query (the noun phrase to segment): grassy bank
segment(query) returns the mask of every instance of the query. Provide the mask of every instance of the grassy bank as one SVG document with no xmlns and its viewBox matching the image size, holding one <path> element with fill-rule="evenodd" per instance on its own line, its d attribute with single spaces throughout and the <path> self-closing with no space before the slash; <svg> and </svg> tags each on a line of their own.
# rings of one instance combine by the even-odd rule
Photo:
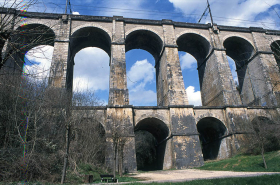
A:
<svg viewBox="0 0 280 185">
<path fill-rule="evenodd" d="M 254 155 L 238 155 L 228 159 L 216 161 L 206 161 L 204 166 L 198 168 L 196 169 L 209 170 L 232 171 L 239 171 L 260 172 L 280 172 L 280 151 L 276 151 L 274 152 L 270 152 L 265 154 L 266 164 L 267 162 L 268 169 L 264 169 L 262 157 L 261 155 L 252 156 Z"/>
<path fill-rule="evenodd" d="M 149 183 L 149 185 L 171 185 L 169 184 L 176 185 L 203 185 L 238 185 L 265 185 L 280 185 L 280 175 L 266 175 L 264 176 L 255 177 L 229 178 L 219 179 L 201 180 L 197 180 L 186 182 L 177 182 L 169 183 L 171 182 L 161 183 Z M 132 183 L 129 185 L 144 185 L 141 183 Z"/>
</svg>

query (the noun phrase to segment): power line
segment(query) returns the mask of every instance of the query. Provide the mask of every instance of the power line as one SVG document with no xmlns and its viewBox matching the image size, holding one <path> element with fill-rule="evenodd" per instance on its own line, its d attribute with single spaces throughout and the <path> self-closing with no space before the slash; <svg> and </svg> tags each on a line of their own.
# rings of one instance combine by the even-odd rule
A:
<svg viewBox="0 0 280 185">
<path fill-rule="evenodd" d="M 171 17 L 175 17 L 182 16 L 182 14 L 182 13 L 177 12 L 157 11 L 143 10 L 135 9 L 131 9 L 113 8 L 101 6 L 92 6 L 78 5 L 72 4 L 71 5 L 70 0 L 69 1 L 68 5 L 70 5 L 78 8 L 75 9 L 75 11 L 80 10 L 88 10 L 88 9 L 93 7 L 94 9 L 94 11 L 100 11 L 100 9 L 106 9 L 108 13 L 109 12 L 111 12 L 126 11 L 121 13 L 132 13 L 136 15 L 146 14 L 149 13 L 149 15 L 158 15 L 160 16 L 165 15 Z M 213 18 L 217 18 L 221 20 L 226 20 L 229 22 L 239 21 L 243 22 L 260 23 L 258 24 L 267 23 L 265 24 L 276 25 L 280 23 L 276 22 L 272 22 L 262 21 L 261 23 L 258 21 L 249 20 L 232 18 L 228 17 L 214 16 L 212 16 L 212 20 Z M 195 13 L 191 14 L 183 14 L 184 15 L 186 16 L 183 18 L 188 18 L 195 19 L 200 15 L 198 14 L 193 14 Z M 48 3 L 47 3 L 48 4 L 54 5 L 60 7 L 60 9 L 62 4 Z M 209 7 L 207 6 L 203 14 L 204 15 L 205 14 L 207 9 L 209 10 L 210 4 Z M 72 8 L 71 6 L 70 11 L 72 14 Z M 201 16 L 200 20 L 201 19 L 202 19 L 203 16 Z M 200 22 L 202 20 L 198 21 Z"/>
</svg>

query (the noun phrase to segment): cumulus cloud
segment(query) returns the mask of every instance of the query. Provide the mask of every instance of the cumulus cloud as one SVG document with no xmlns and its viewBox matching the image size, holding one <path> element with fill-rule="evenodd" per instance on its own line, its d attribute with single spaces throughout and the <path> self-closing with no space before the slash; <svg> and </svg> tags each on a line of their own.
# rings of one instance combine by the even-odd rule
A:
<svg viewBox="0 0 280 185">
<path fill-rule="evenodd" d="M 186 93 L 187 91 L 188 100 L 190 105 L 200 106 L 202 105 L 201 100 L 201 95 L 200 91 L 195 91 L 195 87 L 193 86 L 189 86 L 188 88 L 187 86 Z"/>
<path fill-rule="evenodd" d="M 40 45 L 42 46 L 38 46 L 28 51 L 25 56 L 25 61 L 24 72 L 28 75 L 37 79 L 46 79 L 49 75 L 51 64 L 53 52 L 53 47 L 51 46 Z"/>
<path fill-rule="evenodd" d="M 73 13 L 71 14 L 76 15 L 80 15 L 80 13 L 78 12 L 73 11 Z"/>
<path fill-rule="evenodd" d="M 108 90 L 109 88 L 109 56 L 102 50 L 98 48 L 89 47 L 84 49 L 77 53 L 74 59 L 75 63 L 74 68 L 74 70 L 73 89 L 81 91 L 89 89 L 92 90 Z"/>
<path fill-rule="evenodd" d="M 272 26 L 273 22 L 266 22 L 268 17 L 275 17 L 273 21 L 278 23 L 276 15 L 272 16 L 268 13 L 270 7 L 279 4 L 279 0 L 270 0 L 268 5 L 265 1 L 261 0 L 254 0 L 224 1 L 222 2 L 218 0 L 211 0 L 210 4 L 212 13 L 214 18 L 214 22 L 218 23 L 220 25 L 243 26 L 247 27 L 250 26 Z M 206 1 L 189 1 L 173 0 L 169 0 L 177 10 L 183 12 L 186 16 L 190 14 L 195 14 L 197 19 L 203 12 L 206 7 Z M 210 22 L 209 16 L 205 21 L 205 23 Z M 277 28 L 277 24 L 272 27 Z M 263 13 L 267 13 L 260 16 L 259 15 Z M 259 16 L 257 20 L 257 16 Z M 258 21 L 254 22 L 251 21 Z"/>
<path fill-rule="evenodd" d="M 147 85 L 151 83 L 155 82 L 155 70 L 152 64 L 148 62 L 147 58 L 146 60 L 137 61 L 134 63 L 127 73 L 127 79 L 130 96 L 130 104 L 137 105 L 155 105 L 156 103 L 156 94 L 155 92 L 151 90 L 147 90 Z"/>
<path fill-rule="evenodd" d="M 147 59 L 140 61 L 136 61 L 130 69 L 127 74 L 128 78 L 128 86 L 129 88 L 133 86 L 142 81 L 143 81 L 145 85 L 149 82 L 153 81 L 154 79 L 155 74 L 155 70 L 151 63 L 149 63 Z"/>
<path fill-rule="evenodd" d="M 182 55 L 180 53 L 180 58 L 181 68 L 182 70 L 187 69 L 196 69 L 196 65 L 197 61 L 196 60 L 193 56 L 187 53 L 186 53 Z"/>
</svg>

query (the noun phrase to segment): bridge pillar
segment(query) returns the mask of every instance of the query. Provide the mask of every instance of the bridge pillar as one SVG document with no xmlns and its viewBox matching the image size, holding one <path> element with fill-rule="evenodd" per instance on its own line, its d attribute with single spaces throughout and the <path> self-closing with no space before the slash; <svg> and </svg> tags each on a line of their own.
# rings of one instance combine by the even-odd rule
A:
<svg viewBox="0 0 280 185">
<path fill-rule="evenodd" d="M 182 107 L 174 106 L 170 106 L 170 118 L 172 126 L 171 125 L 172 133 L 172 138 L 173 160 L 173 167 L 177 169 L 184 169 L 186 168 L 202 166 L 204 163 L 202 152 L 199 139 L 199 134 L 196 127 L 196 124 L 193 112 L 193 108 L 191 105 L 188 109 L 186 106 Z"/>
<path fill-rule="evenodd" d="M 109 97 L 108 105 L 112 106 L 113 105 L 128 105 L 129 103 L 129 98 L 127 86 L 126 69 L 125 49 L 124 34 L 124 24 L 123 19 L 124 18 L 115 16 L 114 18 L 113 16 L 113 32 L 111 50 L 110 70 Z"/>
<path fill-rule="evenodd" d="M 164 46 L 161 56 L 159 60 L 156 65 L 157 85 L 157 98 L 158 106 L 179 105 L 188 105 L 188 101 L 185 88 L 181 69 L 180 64 L 178 52 L 178 46 L 176 45 L 176 41 L 174 32 L 174 28 L 173 24 L 171 20 L 163 20 Z"/>
<path fill-rule="evenodd" d="M 51 66 L 49 81 L 49 85 L 56 87 L 67 88 L 68 88 L 72 89 L 72 79 L 67 79 L 69 78 L 68 76 L 73 79 L 73 75 L 68 75 L 70 74 L 66 73 L 74 70 L 68 70 L 74 65 L 68 64 L 71 62 L 68 62 L 70 54 L 69 48 L 70 26 L 70 19 L 68 19 L 67 15 L 63 15 L 59 22 L 59 27 L 58 25 L 59 31 L 56 32 L 60 34 L 55 36 L 57 37 L 56 38 L 54 44 L 54 48 Z"/>
<path fill-rule="evenodd" d="M 245 78 L 247 75 L 247 86 L 251 86 L 242 95 L 242 99 L 244 104 L 251 106 L 251 105 L 266 106 L 264 105 L 271 106 L 277 106 L 280 101 L 280 85 L 279 83 L 280 79 L 279 72 L 279 68 L 277 64 L 272 51 L 269 44 L 269 39 L 265 34 L 265 30 L 262 29 L 258 30 L 253 30 L 252 34 L 254 41 L 256 52 L 246 63 L 247 67 Z"/>
<path fill-rule="evenodd" d="M 113 169 L 114 163 L 114 148 L 113 144 L 116 139 L 124 141 L 123 156 L 123 162 L 122 167 L 123 171 L 128 172 L 133 172 L 137 171 L 136 157 L 135 146 L 135 139 L 133 121 L 133 113 L 132 106 L 127 106 L 123 107 L 107 107 L 107 116 L 106 127 L 108 130 L 106 137 L 106 144 L 107 142 L 105 161 L 108 168 Z M 118 149 L 120 149 L 120 143 L 119 141 Z M 117 166 L 119 163 L 117 160 Z M 117 154 L 120 156 L 120 153 Z"/>
<path fill-rule="evenodd" d="M 213 106 L 234 105 L 241 105 L 240 95 L 237 90 L 234 82 L 226 55 L 225 49 L 224 49 L 222 43 L 221 45 L 220 39 L 218 33 L 214 33 L 212 28 L 208 28 L 211 36 L 211 41 L 212 49 L 206 58 L 205 61 L 198 66 L 199 73 L 200 79 L 201 90 L 202 104 L 204 106 Z"/>
</svg>

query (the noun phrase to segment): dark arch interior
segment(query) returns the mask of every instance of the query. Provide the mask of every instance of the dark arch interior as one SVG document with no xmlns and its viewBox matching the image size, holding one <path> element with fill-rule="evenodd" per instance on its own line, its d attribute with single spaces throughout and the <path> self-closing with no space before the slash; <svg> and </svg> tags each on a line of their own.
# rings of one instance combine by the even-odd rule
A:
<svg viewBox="0 0 280 185">
<path fill-rule="evenodd" d="M 163 168 L 164 157 L 165 153 L 166 143 L 165 139 L 168 137 L 169 131 L 168 127 L 161 120 L 154 118 L 147 118 L 139 122 L 135 128 L 135 136 L 136 134 L 135 142 L 136 152 L 137 164 L 137 169 L 140 170 L 162 170 Z"/>
<path fill-rule="evenodd" d="M 271 50 L 273 51 L 275 59 L 277 63 L 278 67 L 280 67 L 280 40 L 276 41 L 271 44 Z M 280 68 L 279 69 L 280 71 Z"/>
<path fill-rule="evenodd" d="M 226 54 L 230 57 L 235 61 L 238 77 L 240 91 L 242 91 L 243 83 L 244 80 L 247 67 L 246 62 L 252 57 L 254 53 L 254 49 L 252 45 L 247 41 L 246 40 L 239 37 L 229 37 L 231 38 L 227 38 L 224 42 L 224 47 L 226 50 Z"/>
<path fill-rule="evenodd" d="M 204 160 L 212 160 L 217 158 L 219 152 L 221 141 L 221 137 L 225 134 L 226 130 L 226 128 L 223 123 L 219 120 L 215 118 L 211 117 L 207 117 L 200 120 L 197 125 L 197 129 L 200 135 L 200 141 L 201 143 Z"/>
<path fill-rule="evenodd" d="M 199 35 L 192 33 L 188 33 L 181 36 L 177 39 L 178 50 L 186 52 L 192 55 L 197 61 L 198 71 L 199 75 L 200 87 L 202 86 L 203 80 L 204 75 L 205 65 L 200 66 L 205 60 L 210 50 L 210 44 L 206 39 Z"/>
<path fill-rule="evenodd" d="M 186 52 L 190 54 L 198 61 L 198 65 L 204 61 L 208 54 L 210 49 L 210 44 L 206 39 L 199 35 L 191 33 L 188 33 L 181 36 L 177 39 L 178 50 Z"/>
<path fill-rule="evenodd" d="M 41 45 L 47 45 L 54 46 L 55 33 L 54 33 L 52 29 L 44 25 L 38 24 L 28 24 L 30 25 L 25 25 L 20 27 L 14 32 L 10 35 L 8 47 L 6 55 L 4 61 L 5 61 L 5 65 L 9 68 L 13 68 L 17 70 L 21 71 L 24 63 L 24 57 L 26 53 L 26 52 L 35 47 Z"/>
<path fill-rule="evenodd" d="M 129 34 L 126 38 L 125 43 L 126 41 L 126 47 L 125 45 L 126 52 L 131 50 L 134 49 L 142 49 L 147 51 L 152 54 L 155 59 L 156 63 L 159 59 L 159 57 L 163 47 L 163 43 L 159 36 L 152 32 L 147 30 L 138 30 Z"/>
</svg>

